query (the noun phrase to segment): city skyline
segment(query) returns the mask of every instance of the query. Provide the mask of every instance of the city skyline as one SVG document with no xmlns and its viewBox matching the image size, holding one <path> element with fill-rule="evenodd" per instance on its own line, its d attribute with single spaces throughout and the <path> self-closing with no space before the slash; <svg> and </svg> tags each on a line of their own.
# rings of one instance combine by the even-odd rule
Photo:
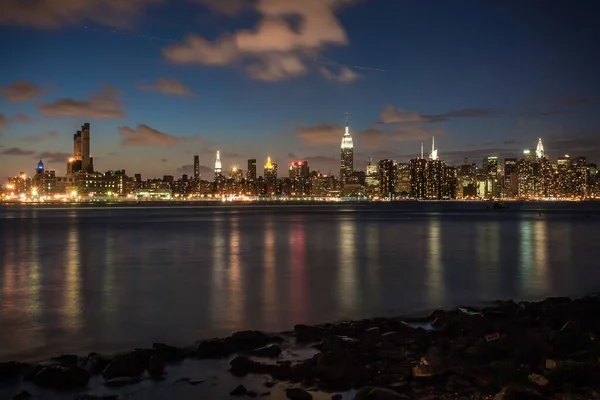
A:
<svg viewBox="0 0 600 400">
<path fill-rule="evenodd" d="M 542 137 L 552 160 L 567 153 L 600 160 L 600 91 L 595 77 L 600 61 L 600 51 L 592 40 L 598 28 L 585 6 L 564 1 L 509 3 L 467 1 L 458 5 L 410 1 L 401 6 L 390 0 L 354 1 L 182 1 L 175 5 L 161 0 L 137 0 L 127 7 L 70 6 L 72 0 L 65 0 L 64 13 L 45 12 L 44 0 L 25 11 L 23 4 L 12 0 L 0 6 L 0 41 L 9 59 L 0 82 L 0 179 L 15 175 L 43 157 L 46 167 L 61 173 L 70 154 L 64 143 L 85 121 L 94 125 L 94 168 L 101 171 L 119 168 L 149 176 L 194 174 L 193 156 L 197 154 L 204 175 L 213 168 L 215 152 L 220 149 L 224 170 L 233 164 L 245 166 L 248 159 L 271 157 L 282 165 L 306 159 L 313 169 L 339 170 L 339 133 L 344 127 L 344 112 L 351 113 L 355 168 L 363 171 L 368 158 L 406 161 L 419 155 L 420 143 L 434 137 L 448 163 L 458 165 L 465 158 L 480 160 L 485 156 L 512 157 Z M 364 22 L 377 20 L 377 29 Z M 289 16 L 303 22 L 297 26 Z"/>
</svg>

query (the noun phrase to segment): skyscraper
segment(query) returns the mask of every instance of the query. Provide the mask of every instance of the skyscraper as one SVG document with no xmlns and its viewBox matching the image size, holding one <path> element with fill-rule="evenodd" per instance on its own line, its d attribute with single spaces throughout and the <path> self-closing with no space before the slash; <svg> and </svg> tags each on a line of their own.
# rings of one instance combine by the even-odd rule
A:
<svg viewBox="0 0 600 400">
<path fill-rule="evenodd" d="M 539 138 L 536 150 L 536 155 L 538 160 L 539 159 L 545 158 L 545 152 L 544 147 L 542 143 L 542 139 L 540 138 Z"/>
<path fill-rule="evenodd" d="M 393 160 L 384 159 L 384 160 L 379 161 L 378 166 L 380 186 L 380 192 L 383 197 L 387 196 L 391 197 L 394 193 L 395 189 L 395 184 L 397 168 Z"/>
<path fill-rule="evenodd" d="M 82 126 L 81 139 L 81 146 L 82 166 L 82 170 L 89 173 L 93 172 L 93 165 L 90 156 L 90 124 L 86 123 Z"/>
<path fill-rule="evenodd" d="M 200 170 L 199 157 L 198 155 L 194 155 L 194 179 L 199 179 L 200 177 Z"/>
<path fill-rule="evenodd" d="M 268 157 L 267 161 L 264 167 L 263 173 L 265 184 L 265 190 L 266 194 L 271 195 L 277 194 L 278 190 L 277 189 L 277 179 L 278 177 L 277 164 L 271 161 L 270 157 Z"/>
<path fill-rule="evenodd" d="M 255 159 L 248 159 L 247 164 L 247 179 L 251 181 L 256 181 L 257 177 L 257 160 Z"/>
<path fill-rule="evenodd" d="M 348 181 L 353 175 L 354 170 L 353 167 L 353 140 L 349 132 L 348 116 L 346 113 L 346 119 L 345 132 L 341 142 L 341 159 L 340 180 L 342 185 Z"/>
<path fill-rule="evenodd" d="M 439 159 L 438 155 L 438 151 L 435 147 L 435 139 L 436 138 L 432 137 L 432 149 L 430 154 L 429 157 L 430 160 L 435 161 Z"/>
<path fill-rule="evenodd" d="M 221 167 L 221 152 L 219 151 L 217 151 L 217 158 L 215 161 L 215 177 L 221 176 L 221 172 L 223 172 L 223 170 Z"/>
</svg>

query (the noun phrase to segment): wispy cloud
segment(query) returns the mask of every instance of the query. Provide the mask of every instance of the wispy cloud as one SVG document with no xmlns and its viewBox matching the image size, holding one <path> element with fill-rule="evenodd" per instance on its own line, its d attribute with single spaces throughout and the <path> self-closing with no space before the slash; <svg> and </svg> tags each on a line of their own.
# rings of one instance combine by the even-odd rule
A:
<svg viewBox="0 0 600 400">
<path fill-rule="evenodd" d="M 192 164 L 187 164 L 177 168 L 177 172 L 184 174 L 191 175 L 195 174 L 194 173 L 194 165 Z M 209 167 L 202 165 L 200 165 L 199 170 L 201 174 L 210 174 L 214 173 L 214 170 Z"/>
<path fill-rule="evenodd" d="M 118 128 L 119 133 L 122 137 L 122 146 L 129 146 L 152 147 L 158 147 L 171 146 L 190 141 L 203 141 L 204 139 L 200 137 L 179 137 L 166 133 L 162 132 L 144 124 L 139 124 L 136 129 L 125 126 Z"/>
<path fill-rule="evenodd" d="M 55 139 L 59 137 L 60 137 L 60 133 L 59 133 L 55 131 L 48 131 L 40 134 L 27 136 L 22 138 L 21 140 L 25 142 L 30 142 L 35 143 L 45 141 L 51 139 Z"/>
<path fill-rule="evenodd" d="M 21 122 L 23 123 L 32 121 L 32 118 L 24 114 L 20 113 L 18 113 L 12 118 L 12 122 Z"/>
<path fill-rule="evenodd" d="M 39 110 L 43 115 L 53 117 L 76 117 L 106 119 L 119 119 L 125 117 L 124 107 L 121 100 L 120 92 L 109 85 L 104 85 L 101 91 L 97 92 L 91 93 L 88 100 L 76 100 L 68 98 L 62 98 L 52 103 L 43 104 L 39 106 Z"/>
<path fill-rule="evenodd" d="M 333 72 L 330 68 L 324 67 L 320 67 L 319 71 L 322 76 L 329 80 L 334 81 L 341 83 L 348 83 L 352 82 L 361 77 L 358 73 L 355 72 L 351 69 L 347 67 L 341 67 L 337 73 Z"/>
<path fill-rule="evenodd" d="M 6 116 L 2 114 L 0 114 L 0 129 L 5 127 L 6 126 L 8 122 Z"/>
<path fill-rule="evenodd" d="M 409 112 L 402 109 L 397 109 L 392 105 L 387 105 L 381 113 L 381 123 L 386 124 L 398 124 L 410 122 L 417 122 L 430 123 L 447 121 L 452 119 L 465 118 L 483 118 L 500 116 L 502 113 L 497 110 L 489 108 L 468 108 L 451 111 L 439 114 L 425 114 L 423 115 L 416 112 Z"/>
<path fill-rule="evenodd" d="M 7 149 L 0 152 L 1 155 L 14 156 L 29 156 L 35 154 L 35 151 L 27 150 L 22 149 L 17 147 L 13 147 Z"/>
<path fill-rule="evenodd" d="M 28 81 L 20 80 L 5 86 L 0 86 L 0 93 L 7 101 L 16 102 L 23 102 L 31 100 L 36 97 L 43 93 L 43 90 L 32 83 Z M 2 7 L 0 4 L 0 15 L 2 12 Z"/>
<path fill-rule="evenodd" d="M 159 78 L 156 84 L 142 84 L 138 85 L 138 89 L 146 91 L 153 91 L 158 92 L 169 95 L 182 96 L 188 96 L 192 94 L 191 90 L 181 83 L 181 82 L 174 78 Z"/>
<path fill-rule="evenodd" d="M 67 161 L 72 155 L 73 154 L 61 152 L 42 152 L 38 154 L 36 158 L 38 158 L 51 163 L 62 163 Z"/>
</svg>

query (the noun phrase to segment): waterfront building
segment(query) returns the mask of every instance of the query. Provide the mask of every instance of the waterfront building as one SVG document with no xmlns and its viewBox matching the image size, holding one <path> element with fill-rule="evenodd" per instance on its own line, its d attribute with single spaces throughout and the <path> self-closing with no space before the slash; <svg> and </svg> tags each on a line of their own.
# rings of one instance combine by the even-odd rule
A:
<svg viewBox="0 0 600 400">
<path fill-rule="evenodd" d="M 278 184 L 278 167 L 277 163 L 272 162 L 270 156 L 269 156 L 266 163 L 264 167 L 263 174 L 265 185 L 265 189 L 264 193 L 267 195 L 275 195 L 279 193 L 278 187 L 277 182 Z"/>
<path fill-rule="evenodd" d="M 420 158 L 415 158 L 410 161 L 410 193 L 411 197 L 418 199 L 425 199 L 427 191 L 426 175 L 427 167 L 427 160 L 422 157 Z"/>
<path fill-rule="evenodd" d="M 248 159 L 247 162 L 247 179 L 251 181 L 256 181 L 257 177 L 257 160 L 255 159 Z"/>
<path fill-rule="evenodd" d="M 395 192 L 403 197 L 408 197 L 411 192 L 411 165 L 408 163 L 397 163 L 396 182 L 395 188 Z"/>
<path fill-rule="evenodd" d="M 380 188 L 380 193 L 382 197 L 387 197 L 391 198 L 395 192 L 396 168 L 395 162 L 393 160 L 385 159 L 379 161 L 378 165 Z"/>
<path fill-rule="evenodd" d="M 215 179 L 217 179 L 222 176 L 222 165 L 220 157 L 220 151 L 217 151 L 216 156 L 215 165 L 214 167 Z"/>
<path fill-rule="evenodd" d="M 518 195 L 518 180 L 519 162 L 517 158 L 504 158 L 504 168 L 503 191 L 503 196 L 510 198 L 516 198 Z"/>
<path fill-rule="evenodd" d="M 67 175 L 71 175 L 80 172 L 90 173 L 94 171 L 93 157 L 90 154 L 90 143 L 91 139 L 90 134 L 90 123 L 85 123 L 80 131 L 76 132 L 73 137 L 73 156 L 68 160 L 67 167 Z"/>
<path fill-rule="evenodd" d="M 354 170 L 354 161 L 353 144 L 353 140 L 349 132 L 349 127 L 348 116 L 346 115 L 345 133 L 344 134 L 341 143 L 341 157 L 340 180 L 343 185 L 352 178 Z"/>
<path fill-rule="evenodd" d="M 310 173 L 308 163 L 307 161 L 297 161 L 290 163 L 289 172 L 289 182 L 290 188 L 286 192 L 294 196 L 306 196 L 310 194 L 310 184 L 309 175 Z"/>
<path fill-rule="evenodd" d="M 199 178 L 200 180 L 200 168 L 199 157 L 198 155 L 194 155 L 194 179 L 198 180 Z"/>
</svg>

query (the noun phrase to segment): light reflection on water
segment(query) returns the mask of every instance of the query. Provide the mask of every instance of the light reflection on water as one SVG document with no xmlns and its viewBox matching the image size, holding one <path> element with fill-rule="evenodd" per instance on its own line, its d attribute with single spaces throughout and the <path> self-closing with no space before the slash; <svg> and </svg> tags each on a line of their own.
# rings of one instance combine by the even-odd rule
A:
<svg viewBox="0 0 600 400">
<path fill-rule="evenodd" d="M 594 258 L 600 233 L 592 218 L 576 212 L 520 213 L 472 212 L 435 213 L 420 205 L 421 209 L 409 210 L 374 207 L 315 208 L 185 209 L 3 209 L 0 217 L 0 358 L 35 358 L 64 352 L 113 351 L 164 341 L 185 345 L 202 338 L 225 335 L 240 329 L 286 330 L 297 324 L 407 313 L 501 298 L 532 299 L 553 295 L 577 295 L 600 289 L 600 276 Z"/>
</svg>

